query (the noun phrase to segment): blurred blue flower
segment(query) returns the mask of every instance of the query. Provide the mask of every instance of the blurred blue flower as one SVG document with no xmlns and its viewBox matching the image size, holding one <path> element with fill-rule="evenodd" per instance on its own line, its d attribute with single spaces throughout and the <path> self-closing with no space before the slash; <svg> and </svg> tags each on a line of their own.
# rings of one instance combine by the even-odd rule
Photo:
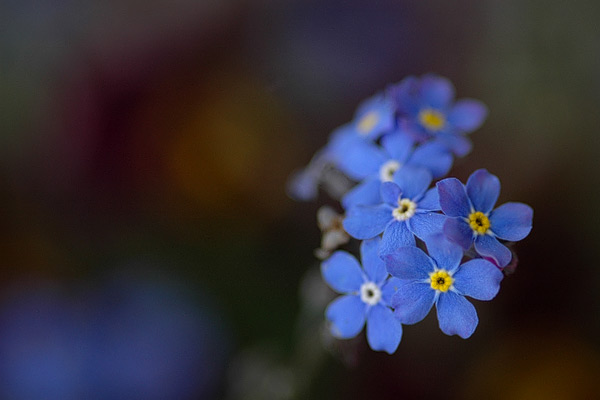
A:
<svg viewBox="0 0 600 400">
<path fill-rule="evenodd" d="M 396 172 L 393 177 L 393 182 L 384 182 L 381 186 L 381 195 L 383 203 L 378 205 L 356 206 L 349 209 L 343 224 L 347 232 L 352 236 L 358 239 L 369 239 L 383 233 L 381 251 L 387 253 L 401 246 L 416 245 L 415 236 L 425 241 L 431 235 L 441 233 L 446 216 L 432 211 L 440 210 L 437 188 L 428 189 L 432 179 L 431 173 L 425 169 L 407 166 Z"/>
<path fill-rule="evenodd" d="M 464 253 L 461 248 L 445 240 L 439 239 L 431 242 L 428 248 L 431 257 L 417 247 L 402 247 L 391 253 L 382 255 L 389 273 L 400 279 L 398 289 L 392 298 L 391 303 L 395 310 L 394 313 L 403 324 L 414 324 L 423 320 L 435 303 L 440 329 L 448 335 L 458 335 L 463 338 L 470 337 L 479 323 L 475 308 L 464 296 L 468 296 L 480 300 L 491 300 L 497 294 L 503 275 L 501 271 L 488 261 L 481 259 L 475 259 L 459 265 Z"/>
<path fill-rule="evenodd" d="M 402 334 L 402 327 L 389 307 L 391 298 L 397 286 L 398 280 L 394 278 L 389 279 L 384 263 L 378 256 L 379 238 L 363 241 L 361 245 L 361 257 L 364 271 L 357 259 L 345 251 L 337 251 L 328 259 L 321 264 L 322 276 L 329 286 L 339 293 L 345 294 L 332 301 L 326 310 L 326 317 L 331 323 L 331 333 L 338 338 L 353 338 L 361 332 L 366 320 L 367 328 L 367 341 L 372 349 L 378 351 L 385 351 L 391 355 L 396 350 L 400 342 Z"/>
<path fill-rule="evenodd" d="M 392 181 L 395 173 L 405 166 L 411 166 L 422 167 L 430 171 L 434 178 L 438 178 L 448 173 L 454 159 L 444 146 L 434 142 L 429 142 L 415 148 L 413 139 L 407 135 L 396 131 L 383 137 L 381 141 L 381 147 L 374 143 L 364 142 L 358 142 L 348 148 L 345 154 L 340 160 L 340 169 L 346 172 L 348 176 L 361 182 L 342 198 L 342 205 L 347 209 L 356 205 L 372 205 L 381 203 L 380 191 L 381 183 Z"/>
<path fill-rule="evenodd" d="M 484 121 L 488 114 L 487 107 L 479 101 L 471 99 L 462 99 L 454 102 L 455 91 L 451 82 L 445 78 L 431 74 L 420 78 L 412 77 L 406 78 L 398 84 L 389 88 L 390 97 L 394 99 L 397 108 L 400 114 L 399 122 L 400 128 L 412 135 L 419 141 L 425 141 L 431 139 L 441 143 L 458 156 L 465 156 L 471 149 L 471 142 L 465 135 L 477 129 Z"/>
<path fill-rule="evenodd" d="M 465 187 L 457 178 L 447 178 L 437 183 L 440 205 L 443 212 L 449 217 L 443 228 L 444 234 L 452 241 L 467 249 L 473 244 L 476 252 L 483 257 L 491 259 L 500 267 L 506 266 L 510 261 L 512 256 L 511 251 L 497 240 L 517 241 L 526 237 L 532 229 L 533 209 L 526 204 L 513 202 L 504 204 L 493 210 L 500 192 L 500 180 L 485 169 L 479 169 L 470 176 Z"/>
</svg>

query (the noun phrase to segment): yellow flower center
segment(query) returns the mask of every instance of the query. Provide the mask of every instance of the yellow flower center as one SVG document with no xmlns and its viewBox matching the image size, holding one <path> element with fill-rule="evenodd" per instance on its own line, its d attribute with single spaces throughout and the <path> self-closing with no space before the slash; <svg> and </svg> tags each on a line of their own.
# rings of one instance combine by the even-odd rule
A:
<svg viewBox="0 0 600 400">
<path fill-rule="evenodd" d="M 430 131 L 436 132 L 440 130 L 444 127 L 446 121 L 444 114 L 436 110 L 432 109 L 425 109 L 420 112 L 418 117 L 421 124 L 425 128 Z"/>
<path fill-rule="evenodd" d="M 490 227 L 491 226 L 489 218 L 481 212 L 477 211 L 470 214 L 468 220 L 470 227 L 478 234 L 482 235 L 486 234 Z"/>
<path fill-rule="evenodd" d="M 379 115 L 374 111 L 372 111 L 362 116 L 357 125 L 357 130 L 361 135 L 365 135 L 369 134 L 379 121 Z"/>
<path fill-rule="evenodd" d="M 415 213 L 417 205 L 412 201 L 408 199 L 399 199 L 398 202 L 399 207 L 393 210 L 392 214 L 395 219 L 399 221 L 404 221 L 410 219 Z"/>
<path fill-rule="evenodd" d="M 438 291 L 445 292 L 449 290 L 453 283 L 453 279 L 446 270 L 438 270 L 430 274 L 430 280 L 431 288 Z"/>
</svg>

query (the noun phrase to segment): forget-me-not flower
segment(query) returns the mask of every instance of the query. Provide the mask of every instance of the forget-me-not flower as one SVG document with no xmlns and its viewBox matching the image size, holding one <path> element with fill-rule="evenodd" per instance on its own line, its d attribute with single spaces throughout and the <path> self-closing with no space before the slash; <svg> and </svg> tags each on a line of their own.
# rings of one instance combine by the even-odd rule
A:
<svg viewBox="0 0 600 400">
<path fill-rule="evenodd" d="M 365 241 L 361 244 L 362 269 L 357 259 L 345 251 L 337 251 L 328 259 L 321 264 L 322 277 L 335 291 L 344 294 L 330 303 L 326 310 L 326 317 L 331 323 L 331 333 L 338 338 L 353 338 L 361 332 L 366 320 L 367 330 L 367 341 L 372 349 L 378 351 L 385 351 L 391 355 L 396 350 L 400 342 L 402 334 L 402 326 L 389 307 L 391 297 L 395 291 L 398 281 L 394 278 L 389 278 L 384 264 L 378 255 L 379 238 Z"/>
<path fill-rule="evenodd" d="M 395 314 L 403 324 L 414 324 L 424 319 L 435 303 L 440 329 L 448 335 L 456 334 L 465 339 L 471 336 L 479 322 L 475 308 L 465 297 L 466 296 L 479 300 L 490 300 L 495 297 L 499 290 L 499 285 L 503 277 L 502 272 L 489 261 L 482 259 L 474 259 L 460 265 L 463 252 L 460 247 L 442 239 L 430 242 L 436 245 L 427 245 L 431 257 L 417 247 L 403 247 L 390 254 L 381 254 L 391 275 L 400 279 L 400 284 L 391 301 Z"/>
<path fill-rule="evenodd" d="M 449 217 L 445 223 L 443 230 L 445 235 L 452 241 L 467 249 L 473 244 L 476 252 L 483 257 L 490 258 L 500 267 L 506 266 L 510 261 L 512 256 L 511 251 L 497 240 L 519 241 L 528 235 L 532 227 L 533 209 L 529 206 L 522 203 L 510 202 L 493 209 L 500 192 L 500 180 L 485 169 L 479 169 L 470 176 L 465 187 L 457 178 L 447 178 L 437 183 L 440 205 L 443 212 Z"/>
<path fill-rule="evenodd" d="M 388 253 L 401 246 L 416 245 L 415 236 L 425 241 L 431 235 L 442 232 L 443 224 L 447 217 L 434 211 L 440 210 L 437 188 L 428 189 L 432 179 L 430 172 L 424 169 L 406 166 L 394 174 L 392 182 L 384 182 L 381 187 L 382 204 L 366 206 L 361 205 L 350 208 L 343 223 L 345 229 L 352 236 L 358 239 L 369 239 L 383 233 L 381 252 Z"/>
<path fill-rule="evenodd" d="M 400 116 L 400 126 L 419 140 L 423 141 L 431 138 L 442 143 L 458 156 L 463 156 L 471 150 L 471 141 L 464 135 L 477 129 L 484 121 L 488 113 L 487 108 L 483 103 L 473 99 L 462 99 L 454 102 L 454 87 L 450 81 L 442 77 L 430 74 L 421 78 L 409 77 L 405 79 L 397 85 L 389 89 L 390 96 L 395 100 Z"/>
<path fill-rule="evenodd" d="M 350 146 L 341 161 L 340 169 L 345 172 L 351 178 L 361 182 L 342 198 L 342 205 L 347 209 L 356 205 L 371 205 L 381 203 L 380 190 L 381 183 L 392 181 L 395 173 L 405 166 L 413 166 L 426 168 L 436 178 L 446 175 L 452 164 L 453 158 L 446 148 L 438 143 L 431 141 L 416 147 L 414 139 L 397 131 L 382 137 L 381 146 L 365 141 L 357 142 Z"/>
</svg>

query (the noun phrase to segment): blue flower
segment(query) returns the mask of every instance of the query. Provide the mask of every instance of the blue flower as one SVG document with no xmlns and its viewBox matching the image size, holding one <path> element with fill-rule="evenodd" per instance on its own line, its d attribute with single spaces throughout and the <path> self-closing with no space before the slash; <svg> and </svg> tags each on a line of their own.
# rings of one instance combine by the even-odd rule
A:
<svg viewBox="0 0 600 400">
<path fill-rule="evenodd" d="M 471 148 L 470 140 L 464 135 L 477 129 L 483 122 L 487 116 L 488 111 L 485 105 L 477 100 L 469 99 L 462 99 L 454 102 L 454 88 L 450 80 L 434 75 L 426 75 L 421 78 L 409 77 L 405 79 L 397 85 L 390 88 L 388 92 L 395 102 L 400 115 L 400 127 L 421 141 L 433 138 L 443 144 L 458 156 L 463 156 L 469 152 Z"/>
<path fill-rule="evenodd" d="M 511 251 L 497 240 L 519 241 L 528 235 L 532 227 L 533 209 L 526 204 L 513 202 L 503 204 L 497 208 L 493 209 L 500 192 L 500 180 L 485 169 L 479 169 L 470 176 L 465 187 L 457 178 L 447 178 L 437 183 L 441 208 L 444 213 L 449 217 L 443 227 L 444 234 L 452 241 L 467 249 L 473 244 L 476 252 L 483 257 L 492 259 L 500 267 L 505 267 L 510 261 L 512 256 Z"/>
<path fill-rule="evenodd" d="M 427 190 L 432 180 L 431 173 L 424 169 L 407 166 L 394 173 L 393 182 L 384 182 L 381 186 L 381 196 L 384 202 L 378 205 L 356 206 L 349 209 L 343 224 L 346 231 L 352 236 L 358 239 L 369 239 L 383 233 L 381 251 L 385 253 L 392 252 L 396 247 L 416 245 L 415 236 L 425 241 L 433 234 L 441 233 L 446 217 L 441 214 L 432 212 L 440 209 L 438 196 L 436 188 Z"/>
<path fill-rule="evenodd" d="M 490 300 L 495 297 L 499 290 L 499 285 L 503 277 L 502 272 L 490 262 L 483 259 L 473 259 L 459 266 L 463 253 L 459 247 L 445 240 L 436 240 L 434 245 L 428 245 L 430 256 L 417 247 L 403 247 L 392 253 L 382 255 L 389 273 L 400 279 L 398 289 L 391 301 L 396 317 L 404 324 L 414 324 L 424 319 L 435 303 L 440 328 L 447 336 L 456 334 L 465 339 L 471 336 L 479 322 L 475 308 L 465 297 L 466 296 L 479 300 Z"/>
<path fill-rule="evenodd" d="M 327 260 L 322 263 L 321 268 L 323 278 L 335 291 L 344 294 L 330 303 L 326 310 L 326 317 L 331 323 L 331 333 L 338 338 L 353 338 L 361 332 L 366 320 L 367 328 L 367 341 L 372 349 L 378 351 L 385 351 L 391 355 L 396 350 L 400 342 L 402 334 L 402 327 L 389 307 L 391 297 L 395 291 L 398 280 L 394 278 L 389 279 L 384 263 L 378 256 L 378 249 L 380 238 L 364 241 L 361 245 L 361 254 L 363 270 L 356 258 L 344 251 L 337 251 Z"/>
<path fill-rule="evenodd" d="M 434 142 L 428 142 L 414 149 L 414 139 L 397 131 L 382 137 L 380 147 L 375 144 L 362 141 L 350 146 L 341 161 L 339 168 L 351 178 L 362 182 L 345 195 L 341 204 L 347 209 L 355 205 L 372 205 L 381 203 L 380 188 L 382 182 L 392 181 L 395 173 L 405 166 L 415 166 L 425 168 L 431 172 L 435 179 L 447 174 L 452 164 L 453 158 L 444 146 Z"/>
</svg>

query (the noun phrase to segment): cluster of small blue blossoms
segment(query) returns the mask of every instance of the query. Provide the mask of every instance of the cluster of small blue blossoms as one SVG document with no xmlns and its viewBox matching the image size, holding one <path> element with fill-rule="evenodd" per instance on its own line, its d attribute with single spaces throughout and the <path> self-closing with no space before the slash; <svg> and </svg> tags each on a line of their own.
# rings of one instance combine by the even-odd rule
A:
<svg viewBox="0 0 600 400">
<path fill-rule="evenodd" d="M 500 192 L 500 180 L 485 169 L 475 170 L 464 184 L 455 178 L 441 179 L 449 172 L 455 157 L 464 157 L 472 148 L 467 135 L 479 127 L 487 117 L 487 109 L 480 101 L 469 99 L 454 100 L 454 87 L 447 79 L 432 74 L 421 77 L 409 77 L 367 100 L 359 106 L 353 121 L 335 130 L 326 146 L 318 152 L 309 165 L 292 178 L 289 189 L 291 196 L 303 200 L 315 199 L 319 185 L 325 184 L 323 170 L 331 166 L 357 183 L 339 199 L 346 215 L 337 216 L 329 209 L 320 211 L 319 218 L 324 234 L 322 246 L 317 255 L 324 259 L 321 266 L 322 276 L 329 286 L 342 295 L 329 304 L 325 312 L 333 335 L 339 338 L 352 338 L 359 334 L 366 323 L 367 341 L 373 350 L 395 353 L 402 336 L 402 325 L 414 324 L 424 319 L 435 304 L 440 328 L 445 334 L 469 338 L 479 322 L 475 308 L 465 297 L 490 301 L 498 293 L 504 270 L 514 256 L 505 244 L 526 238 L 532 227 L 533 209 L 526 204 L 511 202 L 494 208 Z M 360 245 L 361 261 L 346 251 L 335 249 L 349 240 L 348 236 L 362 241 Z"/>
</svg>

